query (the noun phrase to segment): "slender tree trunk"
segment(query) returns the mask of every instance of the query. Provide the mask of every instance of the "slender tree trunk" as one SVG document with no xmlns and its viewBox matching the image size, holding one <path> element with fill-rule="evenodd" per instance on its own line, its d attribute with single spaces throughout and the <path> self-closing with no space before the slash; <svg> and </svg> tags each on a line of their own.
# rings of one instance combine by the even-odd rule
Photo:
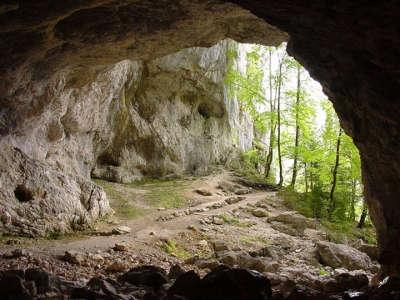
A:
<svg viewBox="0 0 400 300">
<path fill-rule="evenodd" d="M 356 179 L 354 179 L 352 180 L 351 195 L 351 202 L 349 220 L 352 222 L 356 221 L 355 220 L 355 211 L 356 193 Z"/>
<path fill-rule="evenodd" d="M 269 91 L 270 109 L 271 115 L 270 132 L 269 147 L 267 156 L 266 160 L 265 171 L 265 177 L 268 178 L 270 173 L 272 161 L 273 159 L 273 150 L 274 146 L 275 138 L 276 123 L 274 119 L 275 105 L 273 98 L 273 94 L 272 92 L 273 88 L 272 79 L 272 51 L 270 47 L 269 50 Z"/>
<path fill-rule="evenodd" d="M 296 95 L 295 120 L 296 126 L 295 139 L 294 156 L 293 169 L 291 182 L 290 186 L 293 190 L 294 189 L 296 181 L 297 175 L 297 166 L 298 156 L 299 136 L 300 134 L 299 117 L 300 93 L 301 85 L 300 77 L 300 73 L 301 69 L 300 64 L 297 64 L 297 91 Z"/>
<path fill-rule="evenodd" d="M 368 213 L 368 211 L 367 206 L 365 200 L 363 204 L 363 209 L 361 214 L 360 219 L 358 223 L 357 228 L 361 228 L 360 229 L 364 227 L 366 218 Z"/>
<path fill-rule="evenodd" d="M 277 141 L 278 152 L 279 172 L 279 181 L 278 186 L 282 186 L 283 182 L 283 170 L 282 165 L 281 144 L 281 106 L 280 108 L 281 100 L 281 95 L 282 75 L 282 67 L 284 58 L 282 56 L 282 60 L 279 64 L 278 87 L 277 100 Z"/>
<path fill-rule="evenodd" d="M 307 170 L 307 164 L 308 163 L 304 162 L 304 171 L 305 187 L 305 193 L 308 193 L 308 189 L 309 189 L 308 185 Z"/>
<path fill-rule="evenodd" d="M 330 221 L 332 218 L 332 216 L 335 209 L 335 204 L 334 193 L 336 188 L 337 178 L 337 173 L 339 165 L 340 155 L 340 147 L 342 130 L 340 127 L 337 140 L 336 151 L 336 156 L 335 163 L 332 174 L 332 185 L 329 198 L 330 200 L 329 204 L 330 204 L 328 212 Z"/>
</svg>

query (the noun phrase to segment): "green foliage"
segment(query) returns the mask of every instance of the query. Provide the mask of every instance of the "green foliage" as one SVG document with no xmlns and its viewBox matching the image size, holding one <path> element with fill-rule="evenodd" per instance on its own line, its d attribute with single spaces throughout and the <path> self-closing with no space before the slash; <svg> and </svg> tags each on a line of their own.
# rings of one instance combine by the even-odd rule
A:
<svg viewBox="0 0 400 300">
<path fill-rule="evenodd" d="M 239 70 L 237 60 L 244 55 L 236 44 L 228 55 L 229 64 L 226 80 L 231 95 L 239 100 L 243 109 L 251 116 L 257 136 L 252 149 L 242 154 L 240 175 L 261 179 L 266 168 L 269 155 L 276 153 L 278 148 L 277 127 L 280 132 L 279 147 L 284 166 L 283 183 L 295 183 L 281 191 L 287 205 L 307 216 L 323 220 L 329 219 L 331 224 L 338 224 L 337 229 L 330 225 L 333 239 L 342 240 L 341 234 L 348 238 L 350 232 L 355 235 L 354 222 L 358 221 L 363 205 L 363 187 L 361 177 L 361 166 L 359 153 L 351 138 L 341 131 L 338 118 L 331 103 L 326 99 L 315 98 L 313 91 L 309 89 L 311 79 L 305 69 L 294 59 L 287 55 L 283 47 L 275 48 L 271 47 L 253 46 L 246 53 L 246 70 Z M 279 166 L 277 156 L 272 158 L 267 179 L 275 183 L 276 171 Z M 360 238 L 370 242 L 375 241 L 369 230 L 359 232 Z M 280 123 L 277 122 L 277 101 L 280 96 Z M 372 228 L 369 221 L 366 228 Z M 281 87 L 283 94 L 278 94 Z"/>
<path fill-rule="evenodd" d="M 177 257 L 181 259 L 187 259 L 189 256 L 190 258 L 190 253 L 188 252 L 177 244 L 177 242 L 171 239 L 169 239 L 162 243 L 162 249 L 168 254 Z"/>
<path fill-rule="evenodd" d="M 350 243 L 355 242 L 360 239 L 369 244 L 377 244 L 375 228 L 371 224 L 367 225 L 366 227 L 362 229 L 356 228 L 357 223 L 353 222 L 340 222 L 334 221 L 336 222 L 330 222 L 326 219 L 321 221 L 328 235 L 328 239 L 333 242 L 338 243 Z"/>
<path fill-rule="evenodd" d="M 226 214 L 222 214 L 218 216 L 225 222 L 223 223 L 225 223 L 230 225 L 244 228 L 249 227 L 253 224 L 250 222 L 243 222 L 238 219 L 238 218 L 231 216 L 230 216 Z"/>
<path fill-rule="evenodd" d="M 150 180 L 152 181 L 141 182 L 132 184 L 135 186 L 140 186 L 140 188 L 146 190 L 147 192 L 144 196 L 146 201 L 149 205 L 154 207 L 173 208 L 180 208 L 184 207 L 188 204 L 188 200 L 183 194 L 184 189 L 189 184 L 183 180 Z"/>
<path fill-rule="evenodd" d="M 249 235 L 245 235 L 241 237 L 240 240 L 241 243 L 247 245 L 260 244 L 264 246 L 268 244 L 268 239 L 267 239 L 263 236 L 257 235 L 253 236 L 255 235 L 247 236 Z"/>
<path fill-rule="evenodd" d="M 103 187 L 110 202 L 111 207 L 113 208 L 117 217 L 124 219 L 132 219 L 142 215 L 145 211 L 144 209 L 137 206 L 134 201 L 136 195 L 134 193 L 130 193 L 129 190 L 124 189 L 124 185 L 123 185 L 102 180 L 94 180 L 97 184 Z"/>
<path fill-rule="evenodd" d="M 329 275 L 329 272 L 322 267 L 320 267 L 319 270 L 319 275 L 321 276 L 325 276 Z"/>
</svg>

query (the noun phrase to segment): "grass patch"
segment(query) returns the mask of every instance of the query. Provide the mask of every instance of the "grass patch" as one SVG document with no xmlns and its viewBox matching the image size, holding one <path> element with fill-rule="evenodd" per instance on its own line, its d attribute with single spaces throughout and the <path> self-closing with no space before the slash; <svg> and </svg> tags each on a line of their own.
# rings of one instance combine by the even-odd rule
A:
<svg viewBox="0 0 400 300">
<path fill-rule="evenodd" d="M 301 194 L 295 192 L 289 189 L 281 189 L 278 193 L 278 197 L 282 198 L 284 200 L 284 204 L 291 209 L 298 211 L 298 212 L 307 217 L 312 218 L 314 214 L 313 209 L 313 204 L 310 202 L 312 201 L 309 197 L 305 197 Z"/>
<path fill-rule="evenodd" d="M 142 208 L 137 207 L 134 203 L 134 199 L 135 195 L 127 195 L 121 191 L 116 188 L 119 184 L 97 179 L 93 181 L 95 181 L 98 185 L 102 186 L 105 191 L 107 196 L 110 200 L 110 205 L 114 210 L 116 216 L 122 219 L 133 219 L 137 217 L 142 215 L 146 211 Z"/>
<path fill-rule="evenodd" d="M 186 259 L 190 257 L 190 253 L 188 252 L 177 244 L 176 241 L 172 240 L 169 239 L 162 244 L 162 249 L 168 254 L 176 257 L 182 259 Z"/>
<path fill-rule="evenodd" d="M 247 222 L 249 221 L 244 222 L 240 221 L 237 217 L 230 216 L 226 214 L 222 214 L 218 216 L 225 222 L 223 223 L 225 223 L 229 225 L 245 228 L 252 226 L 254 224 L 251 222 Z"/>
<path fill-rule="evenodd" d="M 318 271 L 319 275 L 321 276 L 325 276 L 329 275 L 329 272 L 322 267 L 320 267 Z"/>
<path fill-rule="evenodd" d="M 355 241 L 359 239 L 363 240 L 366 244 L 372 244 L 376 245 L 377 243 L 375 230 L 373 226 L 366 226 L 362 229 L 356 228 L 356 222 L 342 222 L 338 223 L 330 222 L 326 220 L 321 220 L 321 222 L 328 235 L 328 239 L 333 242 L 338 243 L 345 243 L 351 241 Z"/>
<path fill-rule="evenodd" d="M 260 243 L 263 244 L 267 244 L 268 242 L 268 241 L 265 237 L 261 236 L 242 236 L 240 239 L 240 241 L 242 244 L 249 245 Z"/>
<path fill-rule="evenodd" d="M 134 182 L 131 186 L 138 187 L 147 191 L 147 192 L 144 196 L 146 201 L 149 205 L 154 207 L 173 208 L 180 208 L 184 207 L 188 205 L 188 199 L 184 197 L 183 192 L 189 185 L 189 182 L 184 180 L 165 180 L 147 179 L 144 181 Z"/>
<path fill-rule="evenodd" d="M 323 228 L 326 232 L 330 241 L 337 243 L 350 243 L 360 239 L 369 244 L 377 244 L 375 229 L 372 224 L 368 223 L 361 229 L 357 228 L 357 224 L 358 223 L 344 220 L 337 220 L 333 222 L 329 221 L 323 212 L 322 216 L 318 218 L 323 226 Z M 279 191 L 278 196 L 284 200 L 284 204 L 291 209 L 295 210 L 306 217 L 313 218 L 320 209 L 324 205 L 323 201 L 327 201 L 322 196 L 319 198 L 315 195 L 307 195 L 295 192 L 289 189 L 283 189 Z"/>
<path fill-rule="evenodd" d="M 189 202 L 187 198 L 183 194 L 184 190 L 189 186 L 190 182 L 187 180 L 151 179 L 145 179 L 128 184 L 122 184 L 110 182 L 98 179 L 94 180 L 97 184 L 103 187 L 110 201 L 111 207 L 115 210 L 116 216 L 122 219 L 133 219 L 144 214 L 146 209 L 135 204 L 135 201 L 144 200 L 144 204 L 153 207 L 161 207 L 169 209 L 174 208 L 181 208 L 187 206 Z M 138 194 L 136 189 L 144 190 L 145 194 Z"/>
</svg>

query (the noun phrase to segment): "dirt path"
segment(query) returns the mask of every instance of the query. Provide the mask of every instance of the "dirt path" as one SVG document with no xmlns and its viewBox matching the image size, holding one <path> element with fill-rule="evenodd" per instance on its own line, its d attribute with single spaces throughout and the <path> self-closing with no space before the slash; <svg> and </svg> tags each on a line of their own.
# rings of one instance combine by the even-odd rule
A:
<svg viewBox="0 0 400 300">
<path fill-rule="evenodd" d="M 77 251 L 99 251 L 108 249 L 117 243 L 126 242 L 134 246 L 136 242 L 145 243 L 157 242 L 160 238 L 166 240 L 172 238 L 179 233 L 183 231 L 187 231 L 189 226 L 198 226 L 200 221 L 206 217 L 225 213 L 243 206 L 250 205 L 267 198 L 275 197 L 275 192 L 253 190 L 243 196 L 244 200 L 236 203 L 217 208 L 210 209 L 206 211 L 176 217 L 168 221 L 162 222 L 157 221 L 160 216 L 168 215 L 178 212 L 184 212 L 187 208 L 178 209 L 156 210 L 132 220 L 125 220 L 120 222 L 119 225 L 128 226 L 132 230 L 130 234 L 122 235 L 100 236 L 87 236 L 86 238 L 69 241 L 51 241 L 39 248 L 41 251 L 60 255 L 67 249 Z M 200 204 L 194 207 L 199 210 L 222 202 L 228 197 L 217 188 L 220 181 L 232 182 L 232 173 L 225 172 L 222 174 L 208 176 L 192 183 L 187 189 L 185 196 L 195 198 Z M 204 189 L 214 194 L 211 196 L 203 196 L 195 192 L 196 189 Z M 108 226 L 102 226 L 102 230 L 110 229 L 115 226 L 110 225 Z M 136 189 L 138 194 L 142 194 L 143 190 L 139 188 Z"/>
<path fill-rule="evenodd" d="M 47 240 L 13 241 L 3 244 L 0 252 L 6 259 L 0 260 L 0 269 L 39 267 L 70 280 L 85 280 L 98 275 L 117 276 L 135 265 L 152 264 L 168 269 L 177 263 L 186 269 L 194 269 L 203 274 L 220 263 L 254 269 L 264 273 L 271 279 L 278 278 L 274 281 L 284 285 L 287 280 L 294 282 L 307 282 L 311 284 L 324 280 L 324 276 L 336 274 L 334 269 L 321 265 L 316 250 L 316 243 L 327 240 L 327 234 L 318 222 L 304 217 L 286 207 L 276 192 L 268 190 L 256 190 L 244 185 L 229 171 L 200 178 L 182 181 L 136 185 L 125 185 L 104 183 L 116 212 L 113 222 L 99 224 L 98 229 L 90 235 L 83 235 L 57 240 Z M 108 234 L 118 226 L 127 226 L 131 229 L 130 233 L 120 235 Z M 67 250 L 73 257 L 62 257 Z M 140 210 L 146 212 L 137 215 Z M 126 214 L 127 210 L 135 213 Z"/>
</svg>

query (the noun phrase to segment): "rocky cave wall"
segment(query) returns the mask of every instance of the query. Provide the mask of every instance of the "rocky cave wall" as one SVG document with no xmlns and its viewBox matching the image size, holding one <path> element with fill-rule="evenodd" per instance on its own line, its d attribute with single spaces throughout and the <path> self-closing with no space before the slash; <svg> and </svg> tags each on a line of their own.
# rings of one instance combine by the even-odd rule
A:
<svg viewBox="0 0 400 300">
<path fill-rule="evenodd" d="M 7 1 L 0 3 L 0 104 L 1 144 L 5 145 L 9 136 L 23 136 L 35 126 L 37 119 L 58 109 L 53 102 L 65 89 L 83 87 L 94 80 L 99 74 L 122 59 L 149 61 L 188 47 L 199 46 L 210 46 L 227 37 L 240 41 L 275 45 L 289 38 L 289 50 L 323 85 L 325 91 L 333 102 L 346 132 L 350 134 L 361 151 L 366 197 L 378 234 L 381 262 L 391 274 L 400 273 L 400 260 L 398 253 L 400 249 L 400 202 L 398 198 L 400 191 L 400 142 L 399 104 L 397 100 L 400 39 L 398 18 L 400 11 L 397 1 L 333 1 L 282 0 L 184 1 L 120 1 L 112 0 L 64 1 Z M 22 186 L 18 193 L 28 200 L 32 193 L 26 192 L 23 185 L 31 176 L 23 166 L 43 163 L 43 157 L 33 157 L 26 149 L 38 147 L 29 143 L 23 151 L 2 150 L 2 159 L 21 173 L 21 178 L 8 181 L 1 179 L 1 190 L 18 180 Z M 254 15 L 231 3 L 234 2 L 251 11 Z M 63 172 L 53 174 L 52 178 L 66 176 Z M 10 216 L 3 214 L 1 220 L 8 222 Z M 95 202 L 102 203 L 100 194 Z"/>
<path fill-rule="evenodd" d="M 184 174 L 206 174 L 213 164 L 227 164 L 242 151 L 248 150 L 252 145 L 253 125 L 248 115 L 241 110 L 237 99 L 228 97 L 224 79 L 227 66 L 227 51 L 233 42 L 225 40 L 210 48 L 189 48 L 161 58 L 148 61 L 138 60 L 123 60 L 97 75 L 94 81 L 80 88 L 65 88 L 62 84 L 65 74 L 61 73 L 54 79 L 55 89 L 59 89 L 46 111 L 30 123 L 20 135 L 7 135 L 2 140 L 2 186 L 0 191 L 5 232 L 29 235 L 45 235 L 52 231 L 64 232 L 86 226 L 109 212 L 107 199 L 101 189 L 87 180 L 92 177 L 125 183 L 140 179 L 144 176 L 157 177 Z M 59 172 L 63 179 L 53 180 L 54 172 Z"/>
<path fill-rule="evenodd" d="M 204 173 L 210 163 L 226 162 L 234 151 L 233 140 L 240 143 L 236 149 L 245 149 L 251 143 L 252 129 L 246 117 L 240 113 L 236 100 L 228 101 L 223 83 L 223 72 L 226 66 L 224 52 L 227 42 L 223 42 L 209 50 L 197 48 L 175 53 L 182 49 L 195 46 L 209 47 L 226 38 L 276 45 L 286 38 L 286 34 L 246 11 L 228 3 L 201 1 L 105 1 L 74 2 L 6 1 L 0 4 L 0 173 L 0 223 L 2 232 L 27 236 L 45 235 L 52 231 L 63 232 L 84 227 L 111 212 L 103 190 L 90 180 L 90 176 L 122 182 L 127 182 L 144 176 L 159 176 L 187 172 Z"/>
</svg>

